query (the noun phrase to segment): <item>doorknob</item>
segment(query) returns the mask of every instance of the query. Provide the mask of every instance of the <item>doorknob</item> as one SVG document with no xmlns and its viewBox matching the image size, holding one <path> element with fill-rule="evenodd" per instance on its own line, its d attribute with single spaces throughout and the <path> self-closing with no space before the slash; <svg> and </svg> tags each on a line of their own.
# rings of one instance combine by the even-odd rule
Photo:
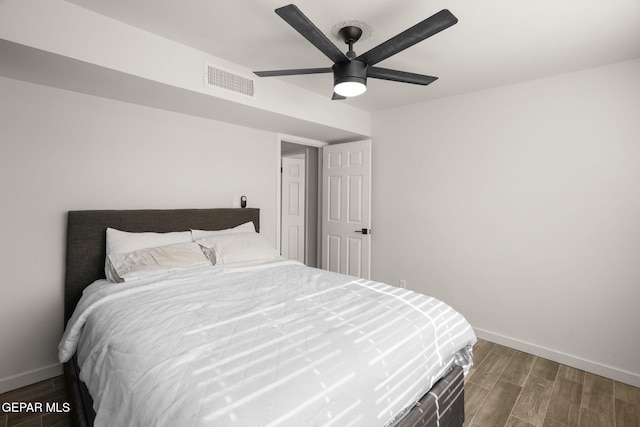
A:
<svg viewBox="0 0 640 427">
<path fill-rule="evenodd" d="M 365 235 L 370 234 L 368 235 L 372 234 L 372 230 L 370 229 L 362 228 L 361 230 L 357 230 L 354 232 L 365 234 Z"/>
</svg>

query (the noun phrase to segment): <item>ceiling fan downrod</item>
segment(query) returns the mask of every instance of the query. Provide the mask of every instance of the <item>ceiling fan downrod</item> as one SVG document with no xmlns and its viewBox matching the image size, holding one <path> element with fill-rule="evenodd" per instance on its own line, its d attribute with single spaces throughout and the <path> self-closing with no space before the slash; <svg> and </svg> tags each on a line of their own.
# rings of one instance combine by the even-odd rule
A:
<svg viewBox="0 0 640 427">
<path fill-rule="evenodd" d="M 356 55 L 353 49 L 353 45 L 359 40 L 362 35 L 362 29 L 358 27 L 354 26 L 346 26 L 339 30 L 338 34 L 341 39 L 348 45 L 349 49 L 346 55 L 349 60 L 355 59 Z"/>
</svg>

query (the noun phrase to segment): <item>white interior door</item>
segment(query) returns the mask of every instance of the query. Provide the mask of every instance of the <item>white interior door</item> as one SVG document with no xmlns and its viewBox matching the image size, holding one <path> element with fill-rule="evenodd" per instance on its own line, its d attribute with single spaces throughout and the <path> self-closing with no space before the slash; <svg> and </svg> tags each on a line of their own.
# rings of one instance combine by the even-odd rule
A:
<svg viewBox="0 0 640 427">
<path fill-rule="evenodd" d="M 305 158 L 282 157 L 282 196 L 281 200 L 282 204 L 281 209 L 282 214 L 281 235 L 281 253 L 284 258 L 297 260 L 304 263 L 305 261 L 305 190 L 306 186 L 305 179 Z"/>
<path fill-rule="evenodd" d="M 361 141 L 327 146 L 323 147 L 322 185 L 323 195 L 322 222 L 322 268 L 327 270 L 369 279 L 370 275 L 371 229 L 371 140 Z"/>
</svg>

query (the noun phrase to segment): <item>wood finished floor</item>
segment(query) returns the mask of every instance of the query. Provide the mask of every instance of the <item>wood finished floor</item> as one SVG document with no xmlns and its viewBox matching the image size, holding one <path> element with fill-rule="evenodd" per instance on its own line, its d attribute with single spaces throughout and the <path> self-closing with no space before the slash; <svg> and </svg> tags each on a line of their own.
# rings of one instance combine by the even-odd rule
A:
<svg viewBox="0 0 640 427">
<path fill-rule="evenodd" d="M 640 389 L 480 339 L 474 348 L 475 364 L 465 381 L 465 408 L 466 416 L 465 427 L 562 427 L 568 426 L 587 427 L 640 427 Z M 5 402 L 57 402 L 61 405 L 67 401 L 63 377 L 60 376 L 0 395 L 0 405 Z M 71 425 L 69 414 L 61 413 L 4 413 L 0 408 L 0 427 L 66 427 Z"/>
<path fill-rule="evenodd" d="M 640 389 L 583 371 L 480 339 L 474 348 L 474 366 L 465 380 L 465 427 L 562 427 L 566 426 L 589 427 L 640 427 Z"/>
</svg>

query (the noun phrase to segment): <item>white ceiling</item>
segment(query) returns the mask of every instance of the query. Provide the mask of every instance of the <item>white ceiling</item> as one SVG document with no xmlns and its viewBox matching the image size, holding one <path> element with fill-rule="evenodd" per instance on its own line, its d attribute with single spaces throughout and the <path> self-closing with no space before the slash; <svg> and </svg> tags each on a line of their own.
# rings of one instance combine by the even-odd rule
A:
<svg viewBox="0 0 640 427">
<path fill-rule="evenodd" d="M 374 0 L 326 1 L 296 0 L 296 6 L 330 38 L 332 28 L 339 22 L 351 20 L 365 21 L 373 30 L 371 38 L 355 45 L 356 53 L 362 53 L 444 8 L 449 9 L 460 21 L 454 26 L 378 64 L 382 67 L 438 76 L 439 80 L 426 87 L 372 79 L 368 79 L 368 91 L 362 96 L 343 101 L 367 111 L 374 111 L 583 69 L 640 57 L 640 0 L 540 0 L 536 1 L 468 0 L 402 0 L 390 1 Z M 325 67 L 333 65 L 326 57 L 274 13 L 274 9 L 289 3 L 282 0 L 70 0 L 70 2 L 134 26 L 207 52 L 252 70 Z M 332 74 L 278 77 L 285 81 L 331 97 L 332 92 Z M 346 46 L 336 39 L 335 43 L 346 51 Z"/>
</svg>

